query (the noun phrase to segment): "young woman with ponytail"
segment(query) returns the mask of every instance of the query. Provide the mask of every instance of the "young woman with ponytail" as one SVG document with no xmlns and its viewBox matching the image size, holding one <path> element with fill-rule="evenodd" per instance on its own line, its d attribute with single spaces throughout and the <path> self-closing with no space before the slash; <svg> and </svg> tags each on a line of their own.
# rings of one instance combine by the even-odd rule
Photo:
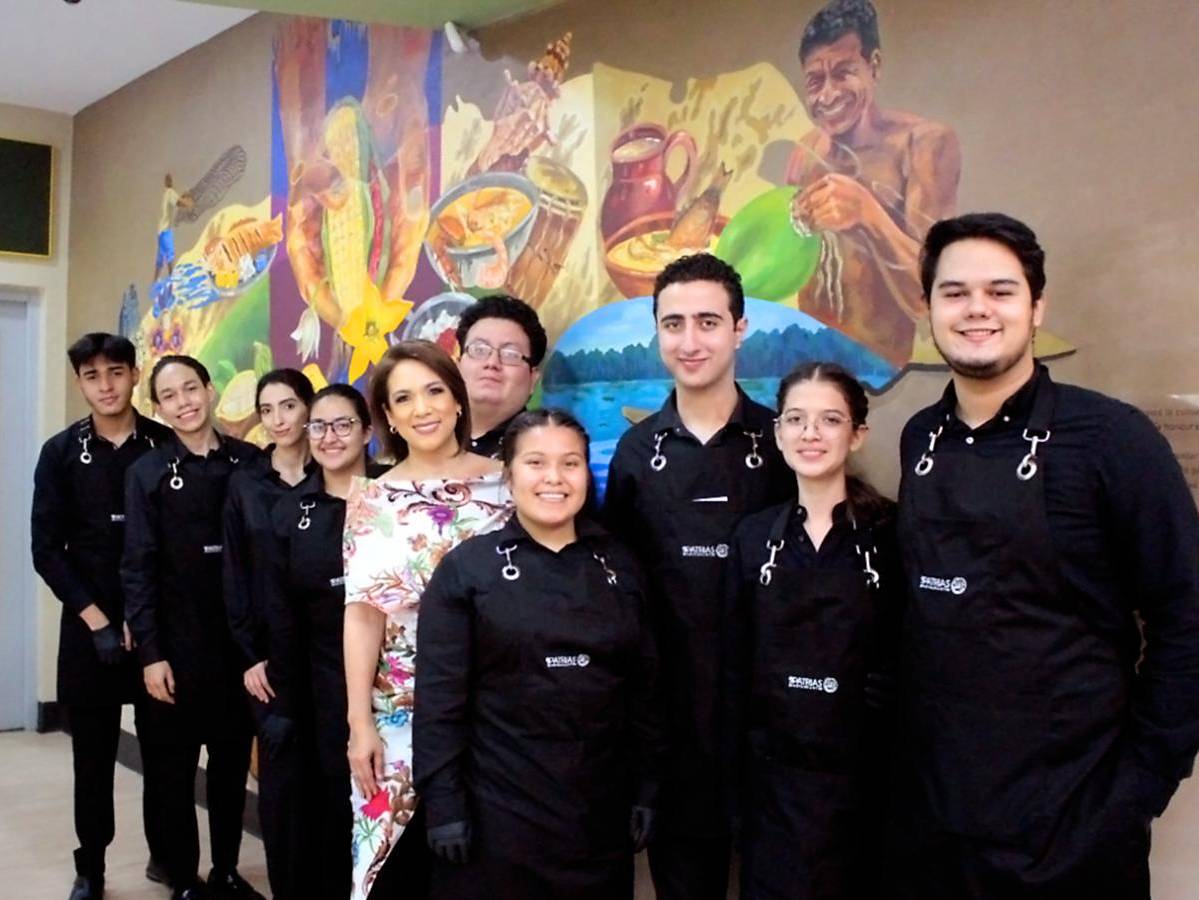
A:
<svg viewBox="0 0 1199 900">
<path fill-rule="evenodd" d="M 741 522 L 731 547 L 725 611 L 727 640 L 722 731 L 731 787 L 726 802 L 742 847 L 742 900 L 847 900 L 878 896 L 882 828 L 887 802 L 893 728 L 887 723 L 902 589 L 894 531 L 894 504 L 847 470 L 850 458 L 866 441 L 868 400 L 860 383 L 839 365 L 806 362 L 784 378 L 779 386 L 774 439 L 797 480 L 798 498 L 753 514 Z"/>
</svg>

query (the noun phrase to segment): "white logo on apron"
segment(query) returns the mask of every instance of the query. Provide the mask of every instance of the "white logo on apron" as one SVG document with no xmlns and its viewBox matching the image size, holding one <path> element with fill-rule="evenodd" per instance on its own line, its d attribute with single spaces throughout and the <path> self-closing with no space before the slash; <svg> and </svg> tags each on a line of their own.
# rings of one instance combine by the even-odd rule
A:
<svg viewBox="0 0 1199 900">
<path fill-rule="evenodd" d="M 965 593 L 968 587 L 967 579 L 959 576 L 951 579 L 921 575 L 919 583 L 919 588 L 933 591 L 949 593 L 959 596 Z"/>
<path fill-rule="evenodd" d="M 565 655 L 549 656 L 545 657 L 547 668 L 587 667 L 590 662 L 590 658 L 588 654 L 579 654 L 577 655 Z"/>
<path fill-rule="evenodd" d="M 788 676 L 787 683 L 788 688 L 833 694 L 839 689 L 839 681 L 834 677 L 830 676 L 824 677 Z"/>
</svg>

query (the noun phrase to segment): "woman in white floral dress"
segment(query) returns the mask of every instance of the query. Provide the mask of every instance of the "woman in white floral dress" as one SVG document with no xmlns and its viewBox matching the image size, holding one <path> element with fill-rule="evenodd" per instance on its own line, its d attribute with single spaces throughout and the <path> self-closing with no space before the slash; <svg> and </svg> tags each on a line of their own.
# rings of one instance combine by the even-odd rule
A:
<svg viewBox="0 0 1199 900">
<path fill-rule="evenodd" d="M 360 480 L 348 500 L 344 538 L 346 608 L 344 638 L 350 734 L 348 756 L 353 779 L 353 900 L 361 900 L 378 887 L 377 899 L 394 893 L 392 886 L 416 889 L 427 877 L 424 834 L 411 833 L 403 844 L 412 847 L 383 868 L 416 812 L 417 800 L 412 783 L 412 718 L 417 617 L 421 594 L 441 558 L 464 539 L 502 527 L 511 513 L 511 500 L 501 476 L 499 463 L 468 452 L 470 427 L 466 388 L 451 357 L 427 341 L 406 341 L 391 348 L 373 372 L 369 393 L 374 421 L 388 424 L 383 434 L 385 449 L 399 462 L 376 480 Z M 405 872 L 405 859 L 412 858 L 412 872 Z"/>
</svg>

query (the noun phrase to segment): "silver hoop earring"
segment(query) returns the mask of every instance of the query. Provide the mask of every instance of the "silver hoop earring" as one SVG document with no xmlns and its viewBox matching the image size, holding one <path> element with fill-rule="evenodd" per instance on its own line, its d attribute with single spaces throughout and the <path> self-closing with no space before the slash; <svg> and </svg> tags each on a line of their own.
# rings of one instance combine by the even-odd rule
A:
<svg viewBox="0 0 1199 900">
<path fill-rule="evenodd" d="M 395 434 L 397 433 L 395 427 L 392 425 L 388 425 L 388 429 L 390 433 Z"/>
</svg>

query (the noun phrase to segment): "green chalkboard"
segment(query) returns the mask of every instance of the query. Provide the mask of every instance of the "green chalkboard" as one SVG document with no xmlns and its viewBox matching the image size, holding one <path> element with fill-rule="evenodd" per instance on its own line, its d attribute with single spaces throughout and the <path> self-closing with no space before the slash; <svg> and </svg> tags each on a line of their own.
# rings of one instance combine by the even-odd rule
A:
<svg viewBox="0 0 1199 900">
<path fill-rule="evenodd" d="M 0 138 L 0 253 L 47 257 L 51 256 L 53 149 L 47 145 Z"/>
</svg>

